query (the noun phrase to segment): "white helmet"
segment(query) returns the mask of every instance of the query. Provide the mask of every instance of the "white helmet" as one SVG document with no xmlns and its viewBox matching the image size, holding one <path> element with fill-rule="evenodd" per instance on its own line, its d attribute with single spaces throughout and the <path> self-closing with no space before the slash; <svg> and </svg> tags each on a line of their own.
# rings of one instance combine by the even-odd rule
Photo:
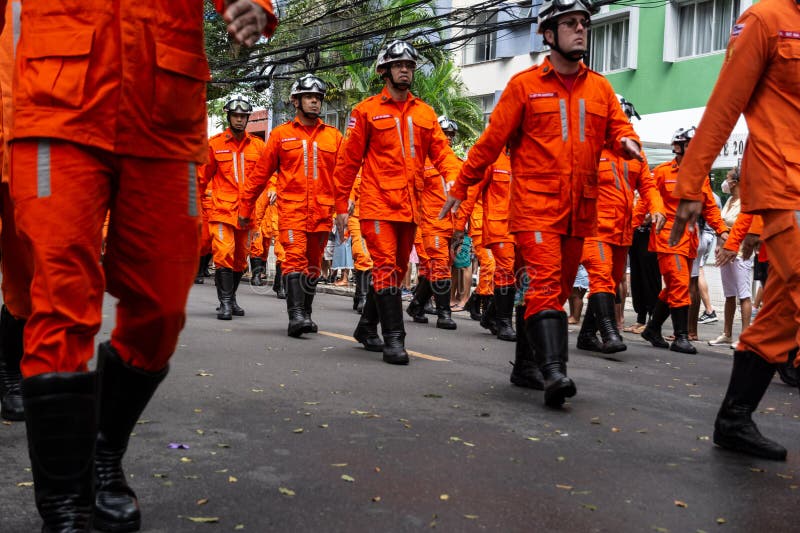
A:
<svg viewBox="0 0 800 533">
<path fill-rule="evenodd" d="M 688 143 L 694 137 L 696 129 L 694 126 L 684 129 L 683 127 L 676 130 L 672 137 L 671 143 Z"/>
<path fill-rule="evenodd" d="M 229 113 L 234 112 L 236 113 L 251 114 L 253 111 L 252 105 L 243 96 L 239 95 L 235 95 L 224 105 L 223 110 Z"/>
<path fill-rule="evenodd" d="M 438 122 L 441 128 L 444 132 L 451 131 L 454 133 L 458 133 L 458 127 L 455 122 L 445 115 L 438 116 Z"/>
<path fill-rule="evenodd" d="M 409 43 L 405 41 L 397 39 L 392 41 L 385 45 L 379 53 L 376 64 L 376 69 L 380 74 L 380 69 L 389 65 L 394 62 L 401 61 L 410 61 L 416 66 L 419 55 L 416 49 Z"/>
<path fill-rule="evenodd" d="M 312 93 L 319 94 L 323 99 L 328 88 L 326 83 L 321 79 L 310 73 L 304 75 L 295 81 L 292 86 L 290 92 L 290 96 L 294 97 L 303 94 Z"/>
<path fill-rule="evenodd" d="M 625 113 L 629 120 L 635 117 L 640 120 L 642 119 L 636 110 L 634 104 L 628 101 L 620 94 L 616 94 L 616 96 L 624 113 Z"/>
<path fill-rule="evenodd" d="M 585 13 L 588 19 L 591 17 L 593 9 L 590 0 L 544 0 L 538 12 L 538 26 L 537 33 L 542 34 L 548 25 L 547 22 L 555 19 L 560 16 L 568 13 L 579 12 Z"/>
</svg>

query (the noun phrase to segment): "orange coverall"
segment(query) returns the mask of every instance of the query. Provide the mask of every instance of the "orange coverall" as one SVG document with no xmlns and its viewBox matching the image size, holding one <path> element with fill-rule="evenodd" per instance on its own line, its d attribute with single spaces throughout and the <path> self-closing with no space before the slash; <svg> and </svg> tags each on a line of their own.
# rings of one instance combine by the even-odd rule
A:
<svg viewBox="0 0 800 533">
<path fill-rule="evenodd" d="M 210 138 L 208 162 L 200 171 L 199 184 L 201 190 L 205 190 L 211 183 L 212 195 L 212 207 L 207 215 L 209 222 L 209 230 L 212 236 L 212 246 L 216 268 L 228 268 L 236 272 L 243 272 L 247 267 L 247 258 L 249 250 L 250 227 L 241 229 L 237 222 L 242 210 L 244 190 L 249 176 L 253 173 L 260 156 L 265 149 L 265 143 L 259 137 L 245 132 L 241 142 L 237 140 L 229 128 Z"/>
<path fill-rule="evenodd" d="M 671 194 L 676 185 L 679 167 L 675 159 L 661 164 L 653 170 L 653 176 L 662 199 L 667 220 L 660 233 L 651 230 L 649 250 L 658 254 L 659 267 L 664 280 L 664 286 L 658 298 L 672 308 L 677 307 L 689 306 L 691 302 L 689 291 L 692 261 L 696 258 L 699 241 L 696 227 L 693 232 L 687 227 L 680 242 L 674 247 L 669 247 L 669 236 L 674 222 L 679 200 Z M 729 231 L 722 219 L 711 189 L 708 178 L 702 188 L 704 206 L 703 215 L 707 224 L 719 234 Z"/>
<path fill-rule="evenodd" d="M 283 275 L 299 272 L 314 280 L 319 277 L 323 253 L 332 224 L 333 208 L 333 186 L 332 175 L 342 137 L 338 130 L 318 119 L 315 127 L 307 128 L 296 118 L 291 121 L 276 127 L 270 132 L 265 150 L 254 171 L 247 181 L 244 188 L 242 217 L 250 218 L 256 198 L 266 188 L 269 177 L 276 172 L 278 176 L 275 188 L 278 199 L 279 239 L 286 257 L 282 264 Z"/>
<path fill-rule="evenodd" d="M 451 279 L 451 273 L 450 240 L 453 234 L 453 216 L 448 213 L 441 221 L 438 217 L 441 206 L 447 199 L 445 179 L 427 158 L 423 174 L 423 183 L 417 186 L 419 193 L 419 208 L 420 218 L 419 229 L 421 233 L 422 245 L 427 258 L 425 272 L 427 278 L 430 282 Z"/>
<path fill-rule="evenodd" d="M 356 178 L 351 194 L 350 199 L 354 204 L 353 212 L 348 219 L 347 229 L 352 239 L 352 252 L 354 263 L 354 269 L 358 271 L 370 271 L 373 267 L 373 263 L 364 239 L 361 233 L 359 213 L 359 194 L 361 178 L 360 175 Z"/>
<path fill-rule="evenodd" d="M 353 108 L 334 174 L 336 213 L 347 213 L 349 196 L 357 174 L 361 169 L 360 202 L 361 228 L 373 261 L 373 284 L 376 292 L 389 287 L 398 287 L 405 275 L 418 220 L 420 216 L 417 204 L 418 184 L 422 182 L 426 157 L 430 160 L 448 182 L 455 180 L 461 163 L 450 148 L 447 138 L 438 125 L 436 114 L 432 108 L 410 93 L 405 102 L 395 102 L 385 87 L 380 94 L 367 98 Z"/>
<path fill-rule="evenodd" d="M 14 69 L 15 36 L 19 35 L 20 27 L 20 0 L 13 0 L 5 6 L 5 25 L 0 36 L 0 95 L 2 119 L 2 130 L 0 130 L 0 145 L 2 165 L 2 181 L 0 185 L 0 218 L 2 222 L 0 229 L 0 249 L 2 256 L 0 263 L 2 270 L 2 295 L 3 303 L 14 318 L 21 320 L 27 319 L 31 311 L 30 288 L 33 271 L 32 258 L 28 249 L 19 238 L 14 219 L 14 209 L 9 188 L 10 174 L 10 152 L 8 144 L 13 120 L 13 110 L 12 80 Z"/>
<path fill-rule="evenodd" d="M 478 280 L 475 293 L 482 296 L 492 296 L 494 292 L 493 280 L 495 269 L 495 261 L 491 251 L 483 245 L 483 230 L 484 214 L 483 199 L 480 186 L 476 184 L 468 189 L 466 200 L 462 203 L 454 217 L 454 225 L 456 230 L 463 231 L 467 228 L 467 222 L 469 223 L 468 234 L 472 240 L 472 252 L 479 263 Z"/>
<path fill-rule="evenodd" d="M 199 255 L 203 256 L 212 253 L 212 236 L 209 229 L 209 222 L 208 217 L 212 207 L 213 190 L 211 187 L 211 181 L 208 187 L 205 191 L 200 191 L 201 220 L 200 239 L 200 250 Z"/>
<path fill-rule="evenodd" d="M 515 234 L 518 250 L 527 269 L 531 285 L 526 294 L 526 318 L 545 310 L 563 311 L 563 304 L 570 293 L 580 260 L 584 238 L 596 233 L 597 168 L 602 148 L 609 147 L 622 156 L 621 137 L 627 137 L 638 142 L 638 138 L 622 110 L 608 81 L 581 63 L 572 90 L 568 91 L 547 57 L 542 64 L 530 68 L 512 77 L 493 112 L 490 124 L 471 150 L 456 184 L 450 191 L 453 196 L 462 200 L 466 197 L 466 188 L 482 179 L 486 168 L 495 161 L 506 145 L 510 146 L 513 177 L 511 189 L 510 231 Z"/>
<path fill-rule="evenodd" d="M 633 241 L 633 233 L 634 191 L 638 189 L 640 196 L 647 199 L 642 205 L 648 205 L 650 212 L 664 213 L 664 207 L 646 160 L 642 162 L 635 160 L 628 161 L 620 158 L 609 150 L 603 150 L 598 168 L 598 196 L 597 207 L 598 217 L 597 236 L 587 237 L 584 242 L 582 262 L 589 275 L 590 294 L 607 293 L 616 294 L 616 290 L 624 275 L 627 262 L 628 249 Z"/>
<path fill-rule="evenodd" d="M 205 95 L 209 72 L 204 50 L 202 3 L 192 0 L 149 3 L 121 0 L 112 11 L 104 0 L 74 2 L 40 0 L 22 3 L 22 29 L 17 49 L 14 101 L 12 191 L 19 234 L 31 250 L 36 267 L 31 286 L 32 311 L 25 329 L 25 355 L 21 366 L 25 378 L 43 373 L 83 371 L 94 350 L 94 337 L 100 328 L 103 288 L 119 299 L 111 343 L 123 361 L 151 373 L 165 368 L 185 321 L 185 304 L 197 268 L 198 224 L 196 165 L 207 158 Z M 109 207 L 111 212 L 107 251 L 101 266 L 99 260 L 103 220 Z M 255 0 L 272 14 L 269 0 Z M 278 21 L 270 14 L 268 36 Z M 225 2 L 215 0 L 215 8 L 222 10 Z"/>
<path fill-rule="evenodd" d="M 282 246 L 279 241 L 278 218 L 277 206 L 269 204 L 267 191 L 264 191 L 258 198 L 254 213 L 254 225 L 255 229 L 252 233 L 250 249 L 250 256 L 256 258 L 262 258 L 265 262 L 268 258 L 269 248 L 272 245 L 274 237 L 274 252 L 277 263 L 282 263 L 285 259 L 285 253 Z"/>
<path fill-rule="evenodd" d="M 752 351 L 772 363 L 786 363 L 788 352 L 800 344 L 800 224 L 797 214 L 800 209 L 800 153 L 796 140 L 800 125 L 797 65 L 800 54 L 800 40 L 796 31 L 800 26 L 800 9 L 795 2 L 780 0 L 764 0 L 751 8 L 738 20 L 731 37 L 720 75 L 698 129 L 698 137 L 691 144 L 681 169 L 675 196 L 689 200 L 699 200 L 703 176 L 719 152 L 740 114 L 745 113 L 749 134 L 741 169 L 742 212 L 762 215 L 763 223 L 761 238 L 769 256 L 771 277 L 764 290 L 764 303 L 754 322 L 740 336 L 739 349 Z"/>
</svg>

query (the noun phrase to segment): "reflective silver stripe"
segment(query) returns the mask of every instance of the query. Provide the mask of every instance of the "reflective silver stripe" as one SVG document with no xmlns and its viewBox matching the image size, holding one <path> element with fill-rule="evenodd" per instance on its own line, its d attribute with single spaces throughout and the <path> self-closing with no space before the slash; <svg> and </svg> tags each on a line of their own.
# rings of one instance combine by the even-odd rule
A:
<svg viewBox="0 0 800 533">
<path fill-rule="evenodd" d="M 16 49 L 18 41 L 20 37 L 21 29 L 21 2 L 13 2 L 12 5 L 13 49 L 14 56 L 16 56 Z"/>
<path fill-rule="evenodd" d="M 400 119 L 396 117 L 394 117 L 399 140 L 400 141 L 401 151 L 403 159 L 407 158 L 406 157 L 405 152 L 404 139 L 402 135 L 401 127 L 400 123 Z"/>
<path fill-rule="evenodd" d="M 439 236 L 435 236 L 435 248 L 439 249 Z"/>
<path fill-rule="evenodd" d="M 415 157 L 414 134 L 414 132 L 412 116 L 407 118 L 409 133 L 410 152 L 412 160 Z"/>
<path fill-rule="evenodd" d="M 309 170 L 308 163 L 309 163 L 308 158 L 308 151 L 307 140 L 302 140 L 303 151 L 304 171 L 304 175 L 307 179 L 309 173 L 308 170 Z"/>
<path fill-rule="evenodd" d="M 491 249 L 486 248 L 485 250 L 489 258 L 493 258 L 493 255 Z"/>
<path fill-rule="evenodd" d="M 443 176 L 440 175 L 440 177 L 443 189 L 444 195 L 447 196 L 448 192 L 447 193 L 446 183 Z"/>
<path fill-rule="evenodd" d="M 52 191 L 51 182 L 51 147 L 49 139 L 42 139 L 38 141 L 37 160 L 37 197 L 42 198 L 50 196 Z"/>
<path fill-rule="evenodd" d="M 222 223 L 218 223 L 218 236 L 221 241 L 224 241 L 224 230 L 223 225 Z"/>
<path fill-rule="evenodd" d="M 313 179 L 317 181 L 318 175 L 318 145 L 316 141 L 314 141 L 312 147 L 313 145 Z"/>
<path fill-rule="evenodd" d="M 629 167 L 628 162 L 623 162 L 623 170 L 624 174 L 623 176 L 626 184 L 628 188 L 630 188 L 629 173 Z"/>
<path fill-rule="evenodd" d="M 246 179 L 246 175 L 245 171 L 246 167 L 245 162 L 245 156 L 244 152 L 240 152 L 240 164 L 239 168 L 240 172 L 241 184 L 244 184 Z"/>
<path fill-rule="evenodd" d="M 568 133 L 567 110 L 566 103 L 565 99 L 559 99 L 560 111 L 561 124 L 562 136 L 562 140 L 566 142 L 568 138 Z"/>
<path fill-rule="evenodd" d="M 535 243 L 537 244 L 541 244 L 543 241 L 542 235 L 541 232 L 537 231 L 535 231 L 534 234 Z"/>
<path fill-rule="evenodd" d="M 292 243 L 294 242 L 294 238 L 293 231 L 294 230 L 290 229 L 288 231 L 288 238 L 290 243 Z"/>
<path fill-rule="evenodd" d="M 189 216 L 195 217 L 198 215 L 197 200 L 197 168 L 195 163 L 189 163 L 189 185 L 188 212 Z"/>
<path fill-rule="evenodd" d="M 796 211 L 795 213 L 798 229 L 800 229 L 800 211 Z"/>
<path fill-rule="evenodd" d="M 620 189 L 620 185 L 618 177 L 618 170 L 615 163 L 613 161 L 611 164 L 613 175 L 614 173 L 614 179 L 615 185 L 618 190 Z"/>
<path fill-rule="evenodd" d="M 580 99 L 579 102 L 579 138 L 580 142 L 585 142 L 585 124 L 586 120 L 585 103 L 585 99 Z"/>
<path fill-rule="evenodd" d="M 599 241 L 597 241 L 598 249 L 601 261 L 605 262 L 606 261 L 604 247 L 603 248 L 603 243 Z"/>
<path fill-rule="evenodd" d="M 379 220 L 375 220 L 374 223 L 375 231 L 375 235 L 380 234 L 380 224 Z"/>
<path fill-rule="evenodd" d="M 238 162 L 237 155 L 234 151 L 232 160 L 233 166 L 233 170 L 235 182 L 238 184 L 239 183 Z"/>
<path fill-rule="evenodd" d="M 678 272 L 679 272 L 683 269 L 681 267 L 680 256 L 677 254 L 675 254 L 676 266 Z"/>
</svg>

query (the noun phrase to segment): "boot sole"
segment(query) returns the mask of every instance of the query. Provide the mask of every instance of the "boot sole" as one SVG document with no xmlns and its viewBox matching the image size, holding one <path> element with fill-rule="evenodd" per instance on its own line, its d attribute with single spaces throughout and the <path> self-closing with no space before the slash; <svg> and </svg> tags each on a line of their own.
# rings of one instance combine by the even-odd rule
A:
<svg viewBox="0 0 800 533">
<path fill-rule="evenodd" d="M 413 317 L 412 316 L 414 324 L 415 323 L 425 324 L 429 323 L 429 321 L 427 317 L 415 317 L 417 316 Z"/>
<path fill-rule="evenodd" d="M 384 347 L 383 343 L 374 345 L 368 344 L 365 339 L 361 338 L 355 335 L 352 337 L 358 342 L 362 344 L 365 350 L 372 352 L 383 352 Z"/>
<path fill-rule="evenodd" d="M 407 355 L 405 358 L 401 357 L 388 357 L 384 356 L 383 361 L 388 364 L 397 365 L 408 365 L 410 361 Z"/>
<path fill-rule="evenodd" d="M 140 531 L 141 527 L 141 521 L 140 519 L 123 522 L 112 522 L 101 519 L 95 516 L 92 522 L 92 527 L 97 530 L 112 533 L 126 533 Z"/>
<path fill-rule="evenodd" d="M 786 450 L 776 453 L 769 453 L 762 450 L 738 439 L 724 436 L 715 429 L 713 437 L 714 444 L 721 448 L 728 450 L 766 459 L 780 461 L 785 461 L 787 454 Z"/>
<path fill-rule="evenodd" d="M 453 323 L 447 323 L 441 324 L 437 322 L 436 326 L 438 329 L 449 330 L 456 330 L 457 328 L 457 324 Z"/>
<path fill-rule="evenodd" d="M 576 348 L 587 351 L 598 352 L 602 352 L 602 345 L 598 344 L 595 345 L 593 344 L 581 342 L 580 339 L 576 345 Z"/>
<path fill-rule="evenodd" d="M 669 344 L 666 341 L 657 339 L 646 329 L 641 333 L 641 337 L 645 340 L 651 343 L 652 346 L 659 348 L 669 348 Z"/>
<path fill-rule="evenodd" d="M 217 319 L 220 320 L 232 320 L 232 314 L 231 316 L 217 315 Z"/>
<path fill-rule="evenodd" d="M 297 330 L 288 329 L 287 331 L 287 335 L 294 338 L 300 338 L 305 331 L 304 328 L 301 328 Z"/>
<path fill-rule="evenodd" d="M 678 347 L 673 344 L 674 345 L 670 345 L 669 350 L 675 352 L 679 353 L 692 354 L 697 354 L 697 349 L 693 347 L 689 350 Z"/>
<path fill-rule="evenodd" d="M 618 344 L 610 345 L 605 345 L 601 348 L 601 352 L 605 354 L 610 354 L 622 352 L 627 350 L 627 346 L 622 343 Z"/>
</svg>

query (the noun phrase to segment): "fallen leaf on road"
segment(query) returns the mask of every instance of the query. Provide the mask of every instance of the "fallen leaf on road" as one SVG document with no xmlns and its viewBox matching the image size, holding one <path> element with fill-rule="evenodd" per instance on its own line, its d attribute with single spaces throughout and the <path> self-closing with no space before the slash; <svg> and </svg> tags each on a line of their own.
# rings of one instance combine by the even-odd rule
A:
<svg viewBox="0 0 800 533">
<path fill-rule="evenodd" d="M 654 526 L 653 525 L 653 530 L 659 533 L 667 533 L 670 531 L 666 528 Z"/>
<path fill-rule="evenodd" d="M 304 429 L 302 428 L 297 428 L 293 430 L 293 433 L 299 434 L 304 432 Z"/>
<path fill-rule="evenodd" d="M 348 466 L 348 463 L 335 463 L 330 465 L 333 467 L 343 467 Z"/>
<path fill-rule="evenodd" d="M 199 505 L 203 505 L 207 504 L 209 500 L 207 498 L 204 498 L 197 500 L 196 504 Z"/>
<path fill-rule="evenodd" d="M 35 484 L 31 481 L 27 481 L 29 482 L 21 482 L 17 483 L 17 486 L 20 487 L 31 487 Z"/>
<path fill-rule="evenodd" d="M 675 500 L 674 502 L 675 506 L 682 508 L 686 508 L 689 506 L 684 502 L 679 500 Z"/>
<path fill-rule="evenodd" d="M 783 474 L 779 473 L 776 474 L 776 475 L 781 478 L 784 479 L 792 479 L 794 478 L 790 475 Z"/>
<path fill-rule="evenodd" d="M 199 479 L 200 476 L 196 475 L 184 475 L 183 478 L 186 479 L 194 480 Z"/>
<path fill-rule="evenodd" d="M 341 479 L 347 482 L 352 483 L 356 480 L 352 477 L 348 475 L 345 474 L 341 476 Z"/>
<path fill-rule="evenodd" d="M 257 388 L 253 388 L 252 387 L 251 392 L 257 393 L 261 393 L 264 392 L 264 389 Z"/>
<path fill-rule="evenodd" d="M 582 504 L 582 508 L 583 507 L 591 511 L 596 511 L 597 509 L 598 508 L 594 505 L 590 504 Z"/>
<path fill-rule="evenodd" d="M 196 375 L 202 377 L 209 377 L 213 376 L 213 373 L 211 373 L 205 370 L 199 370 Z"/>
<path fill-rule="evenodd" d="M 716 523 L 721 525 L 727 523 L 727 520 L 724 518 L 721 517 L 716 519 Z"/>
<path fill-rule="evenodd" d="M 229 476 L 228 481 L 230 483 L 234 483 L 238 482 L 238 480 L 237 478 L 233 476 Z"/>
<path fill-rule="evenodd" d="M 452 435 L 449 439 L 450 441 L 459 442 L 462 440 L 461 438 L 453 436 Z"/>
<path fill-rule="evenodd" d="M 699 436 L 698 435 L 697 440 L 708 441 L 710 440 L 710 437 L 708 436 Z"/>
<path fill-rule="evenodd" d="M 611 430 L 611 431 L 617 433 L 615 432 L 619 432 L 621 431 L 620 429 L 616 427 L 612 427 Z"/>
<path fill-rule="evenodd" d="M 478 515 L 466 514 L 463 516 L 468 519 L 473 520 L 478 518 Z"/>
<path fill-rule="evenodd" d="M 234 528 L 234 530 L 244 530 L 245 528 L 244 524 L 237 524 Z"/>
<path fill-rule="evenodd" d="M 217 470 L 214 472 L 219 473 L 227 473 L 228 471 L 228 469 L 226 468 L 224 469 Z"/>
<path fill-rule="evenodd" d="M 540 441 L 540 438 L 536 437 L 529 437 L 531 436 L 525 438 L 528 440 L 537 442 Z"/>
<path fill-rule="evenodd" d="M 181 457 L 180 460 L 181 462 L 186 463 L 192 462 L 192 459 L 187 457 Z"/>
<path fill-rule="evenodd" d="M 188 516 L 183 516 L 179 515 L 179 518 L 184 518 L 192 522 L 197 523 L 219 523 L 219 517 L 210 517 L 194 516 L 196 517 Z"/>
<path fill-rule="evenodd" d="M 447 494 L 441 494 L 439 497 L 440 500 L 445 501 L 449 500 L 449 495 Z"/>
<path fill-rule="evenodd" d="M 752 467 L 751 466 L 750 471 L 759 473 L 764 472 L 765 472 L 765 469 L 756 467 Z"/>
<path fill-rule="evenodd" d="M 192 410 L 196 413 L 202 413 L 202 409 L 196 408 L 197 409 Z"/>
<path fill-rule="evenodd" d="M 562 462 L 565 461 L 565 457 L 563 456 L 558 456 L 557 459 L 558 462 Z"/>
<path fill-rule="evenodd" d="M 379 502 L 381 501 L 381 497 L 379 496 L 374 496 L 372 499 L 373 502 Z"/>
<path fill-rule="evenodd" d="M 570 485 L 556 484 L 556 487 L 560 489 L 567 490 L 572 490 L 573 488 L 574 487 Z"/>
<path fill-rule="evenodd" d="M 222 448 L 230 448 L 230 445 L 225 443 L 219 443 L 218 442 L 217 447 Z"/>
<path fill-rule="evenodd" d="M 140 425 L 147 424 L 151 422 L 151 420 L 147 419 L 141 419 L 137 421 L 137 424 Z"/>
<path fill-rule="evenodd" d="M 330 426 L 327 424 L 321 424 L 317 427 L 324 428 L 322 429 L 327 428 Z"/>
<path fill-rule="evenodd" d="M 443 397 L 442 396 L 438 394 L 430 393 L 426 394 L 424 394 L 423 397 L 428 398 L 434 398 L 438 399 Z"/>
<path fill-rule="evenodd" d="M 279 492 L 283 495 L 288 497 L 292 497 L 295 496 L 295 491 L 292 490 L 284 487 L 279 487 Z"/>
<path fill-rule="evenodd" d="M 168 476 L 167 474 L 163 473 L 157 473 L 153 474 L 154 479 L 155 478 L 167 478 Z"/>
<path fill-rule="evenodd" d="M 640 430 L 636 430 L 636 432 L 641 434 L 645 434 L 649 431 L 646 429 L 638 429 Z"/>
<path fill-rule="evenodd" d="M 601 424 L 600 418 L 598 417 L 593 417 L 592 419 L 591 417 L 590 423 L 593 424 L 597 425 Z"/>
<path fill-rule="evenodd" d="M 197 434 L 202 436 L 203 434 L 204 436 L 205 431 L 201 429 L 197 429 L 196 432 Z"/>
<path fill-rule="evenodd" d="M 321 402 L 315 401 L 308 401 L 303 403 L 306 405 L 310 405 L 309 406 L 313 405 L 317 405 Z"/>
<path fill-rule="evenodd" d="M 475 444 L 468 442 L 464 441 L 463 444 L 466 446 L 471 447 L 475 447 Z"/>
</svg>

